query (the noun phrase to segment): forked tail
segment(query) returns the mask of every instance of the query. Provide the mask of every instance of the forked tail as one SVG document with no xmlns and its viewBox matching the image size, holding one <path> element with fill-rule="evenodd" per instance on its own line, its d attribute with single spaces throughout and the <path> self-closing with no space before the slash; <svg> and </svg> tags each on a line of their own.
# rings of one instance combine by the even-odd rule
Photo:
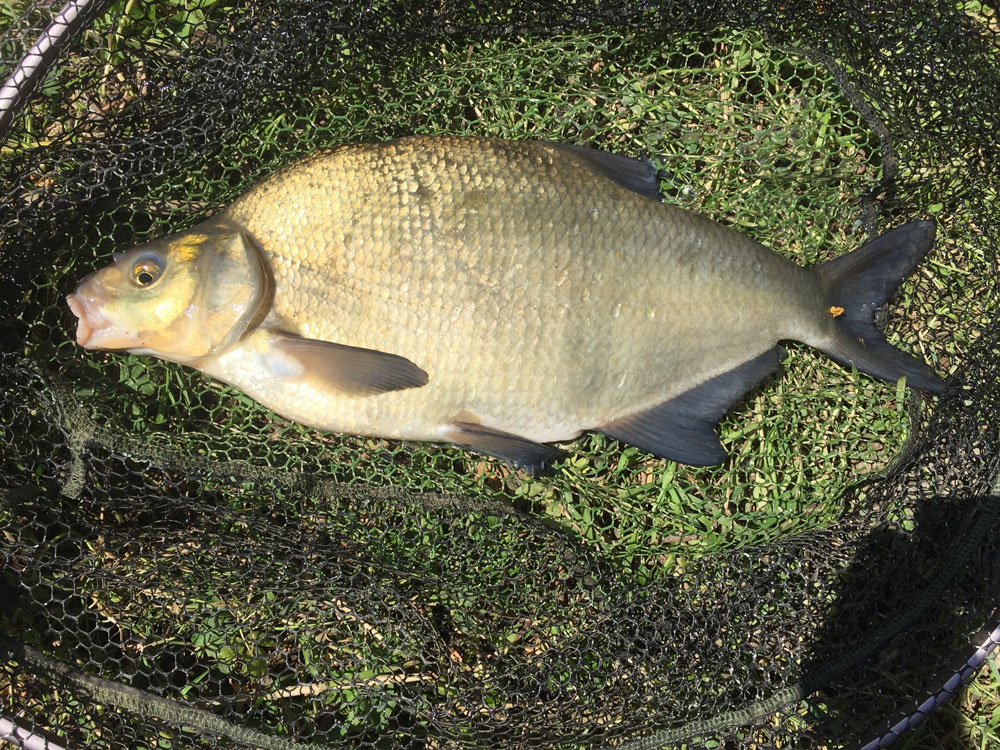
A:
<svg viewBox="0 0 1000 750">
<path fill-rule="evenodd" d="M 946 384 L 928 365 L 889 344 L 874 323 L 874 313 L 929 251 L 934 243 L 935 225 L 933 221 L 915 221 L 896 228 L 865 244 L 853 252 L 816 266 L 827 291 L 828 310 L 836 319 L 838 334 L 831 345 L 823 349 L 827 355 L 841 363 L 878 378 L 892 382 L 904 377 L 909 386 L 925 392 L 938 393 L 946 391 Z"/>
</svg>

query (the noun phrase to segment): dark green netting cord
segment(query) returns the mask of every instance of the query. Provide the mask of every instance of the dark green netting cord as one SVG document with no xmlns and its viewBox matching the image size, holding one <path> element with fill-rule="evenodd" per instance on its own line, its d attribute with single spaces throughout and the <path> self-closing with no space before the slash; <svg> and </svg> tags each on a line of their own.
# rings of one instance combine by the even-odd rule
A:
<svg viewBox="0 0 1000 750">
<path fill-rule="evenodd" d="M 980 2 L 710 2 L 520 3 L 131 0 L 52 3 L 16 0 L 0 12 L 0 208 L 0 735 L 29 747 L 148 748 L 829 748 L 886 747 L 955 688 L 954 663 L 997 626 L 1000 327 L 997 322 L 1000 29 L 995 6 Z M 193 226 L 278 168 L 318 148 L 415 133 L 553 140 L 653 159 L 664 199 L 734 227 L 806 266 L 833 258 L 908 220 L 934 218 L 937 246 L 878 315 L 888 341 L 931 364 L 954 388 L 935 399 L 846 370 L 806 347 L 791 345 L 779 371 L 725 417 L 718 432 L 730 459 L 718 468 L 677 465 L 595 434 L 572 442 L 549 476 L 533 477 L 457 447 L 325 434 L 282 420 L 240 393 L 178 365 L 135 355 L 83 351 L 64 297 L 83 276 L 134 244 Z"/>
<path fill-rule="evenodd" d="M 922 591 L 909 607 L 850 651 L 810 672 L 800 683 L 783 689 L 769 698 L 707 720 L 697 721 L 672 729 L 655 731 L 649 736 L 620 745 L 628 750 L 654 750 L 696 737 L 714 734 L 764 718 L 807 698 L 813 692 L 869 656 L 888 641 L 911 626 L 940 596 L 983 541 L 983 536 L 994 527 L 1000 512 L 1000 487 L 995 487 L 983 510 Z M 63 663 L 22 644 L 14 647 L 12 656 L 30 668 L 39 668 L 59 678 L 97 703 L 115 706 L 142 716 L 153 717 L 208 735 L 222 736 L 250 745 L 278 750 L 325 747 L 315 743 L 293 743 L 226 721 L 209 711 L 192 707 L 125 685 L 79 673 Z"/>
</svg>

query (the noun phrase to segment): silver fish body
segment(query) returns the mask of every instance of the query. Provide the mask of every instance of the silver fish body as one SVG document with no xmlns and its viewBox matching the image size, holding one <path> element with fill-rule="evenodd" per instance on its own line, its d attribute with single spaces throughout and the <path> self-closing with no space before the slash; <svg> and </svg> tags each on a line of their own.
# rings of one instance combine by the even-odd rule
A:
<svg viewBox="0 0 1000 750">
<path fill-rule="evenodd" d="M 693 463 L 714 463 L 725 457 L 711 428 L 728 407 L 777 365 L 776 343 L 783 339 L 799 340 L 880 377 L 908 377 L 912 385 L 936 392 L 943 384 L 927 367 L 886 345 L 871 322 L 872 312 L 930 247 L 934 229 L 928 222 L 909 224 L 852 254 L 815 269 L 802 268 L 735 230 L 657 200 L 655 174 L 642 162 L 574 147 L 482 139 L 417 137 L 386 143 L 352 145 L 318 153 L 256 185 L 223 212 L 186 232 L 133 250 L 117 262 L 121 280 L 139 257 L 189 258 L 225 245 L 226 271 L 215 267 L 194 285 L 225 285 L 219 299 L 237 299 L 207 326 L 229 332 L 178 355 L 139 339 L 140 324 L 119 325 L 103 312 L 110 287 L 95 276 L 83 283 L 70 303 L 77 311 L 102 310 L 108 329 L 128 330 L 125 347 L 184 362 L 236 387 L 290 419 L 321 429 L 402 439 L 458 442 L 534 468 L 555 453 L 541 443 L 568 440 L 587 430 L 599 430 L 662 455 Z M 202 314 L 203 302 L 185 306 L 187 317 Z"/>
</svg>

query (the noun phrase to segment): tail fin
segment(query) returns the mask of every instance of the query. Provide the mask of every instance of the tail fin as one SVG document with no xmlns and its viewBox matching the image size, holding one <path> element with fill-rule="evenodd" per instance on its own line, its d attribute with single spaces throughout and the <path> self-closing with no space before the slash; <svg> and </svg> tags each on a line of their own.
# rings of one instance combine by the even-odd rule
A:
<svg viewBox="0 0 1000 750">
<path fill-rule="evenodd" d="M 824 281 L 830 311 L 837 319 L 838 334 L 831 345 L 824 350 L 833 360 L 889 382 L 905 377 L 909 386 L 922 391 L 937 393 L 947 390 L 944 381 L 923 362 L 891 346 L 873 322 L 875 312 L 895 290 L 900 283 L 930 250 L 934 243 L 935 225 L 933 221 L 916 221 L 896 228 L 865 244 L 853 252 L 817 266 L 816 270 Z"/>
</svg>

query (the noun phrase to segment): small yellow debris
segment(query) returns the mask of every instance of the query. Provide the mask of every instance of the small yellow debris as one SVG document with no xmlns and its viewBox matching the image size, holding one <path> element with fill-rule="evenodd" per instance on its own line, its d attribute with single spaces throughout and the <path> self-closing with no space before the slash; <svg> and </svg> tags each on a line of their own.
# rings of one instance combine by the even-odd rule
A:
<svg viewBox="0 0 1000 750">
<path fill-rule="evenodd" d="M 844 307 L 836 306 L 831 306 L 828 310 L 830 315 L 836 318 L 841 316 L 845 311 Z"/>
</svg>

